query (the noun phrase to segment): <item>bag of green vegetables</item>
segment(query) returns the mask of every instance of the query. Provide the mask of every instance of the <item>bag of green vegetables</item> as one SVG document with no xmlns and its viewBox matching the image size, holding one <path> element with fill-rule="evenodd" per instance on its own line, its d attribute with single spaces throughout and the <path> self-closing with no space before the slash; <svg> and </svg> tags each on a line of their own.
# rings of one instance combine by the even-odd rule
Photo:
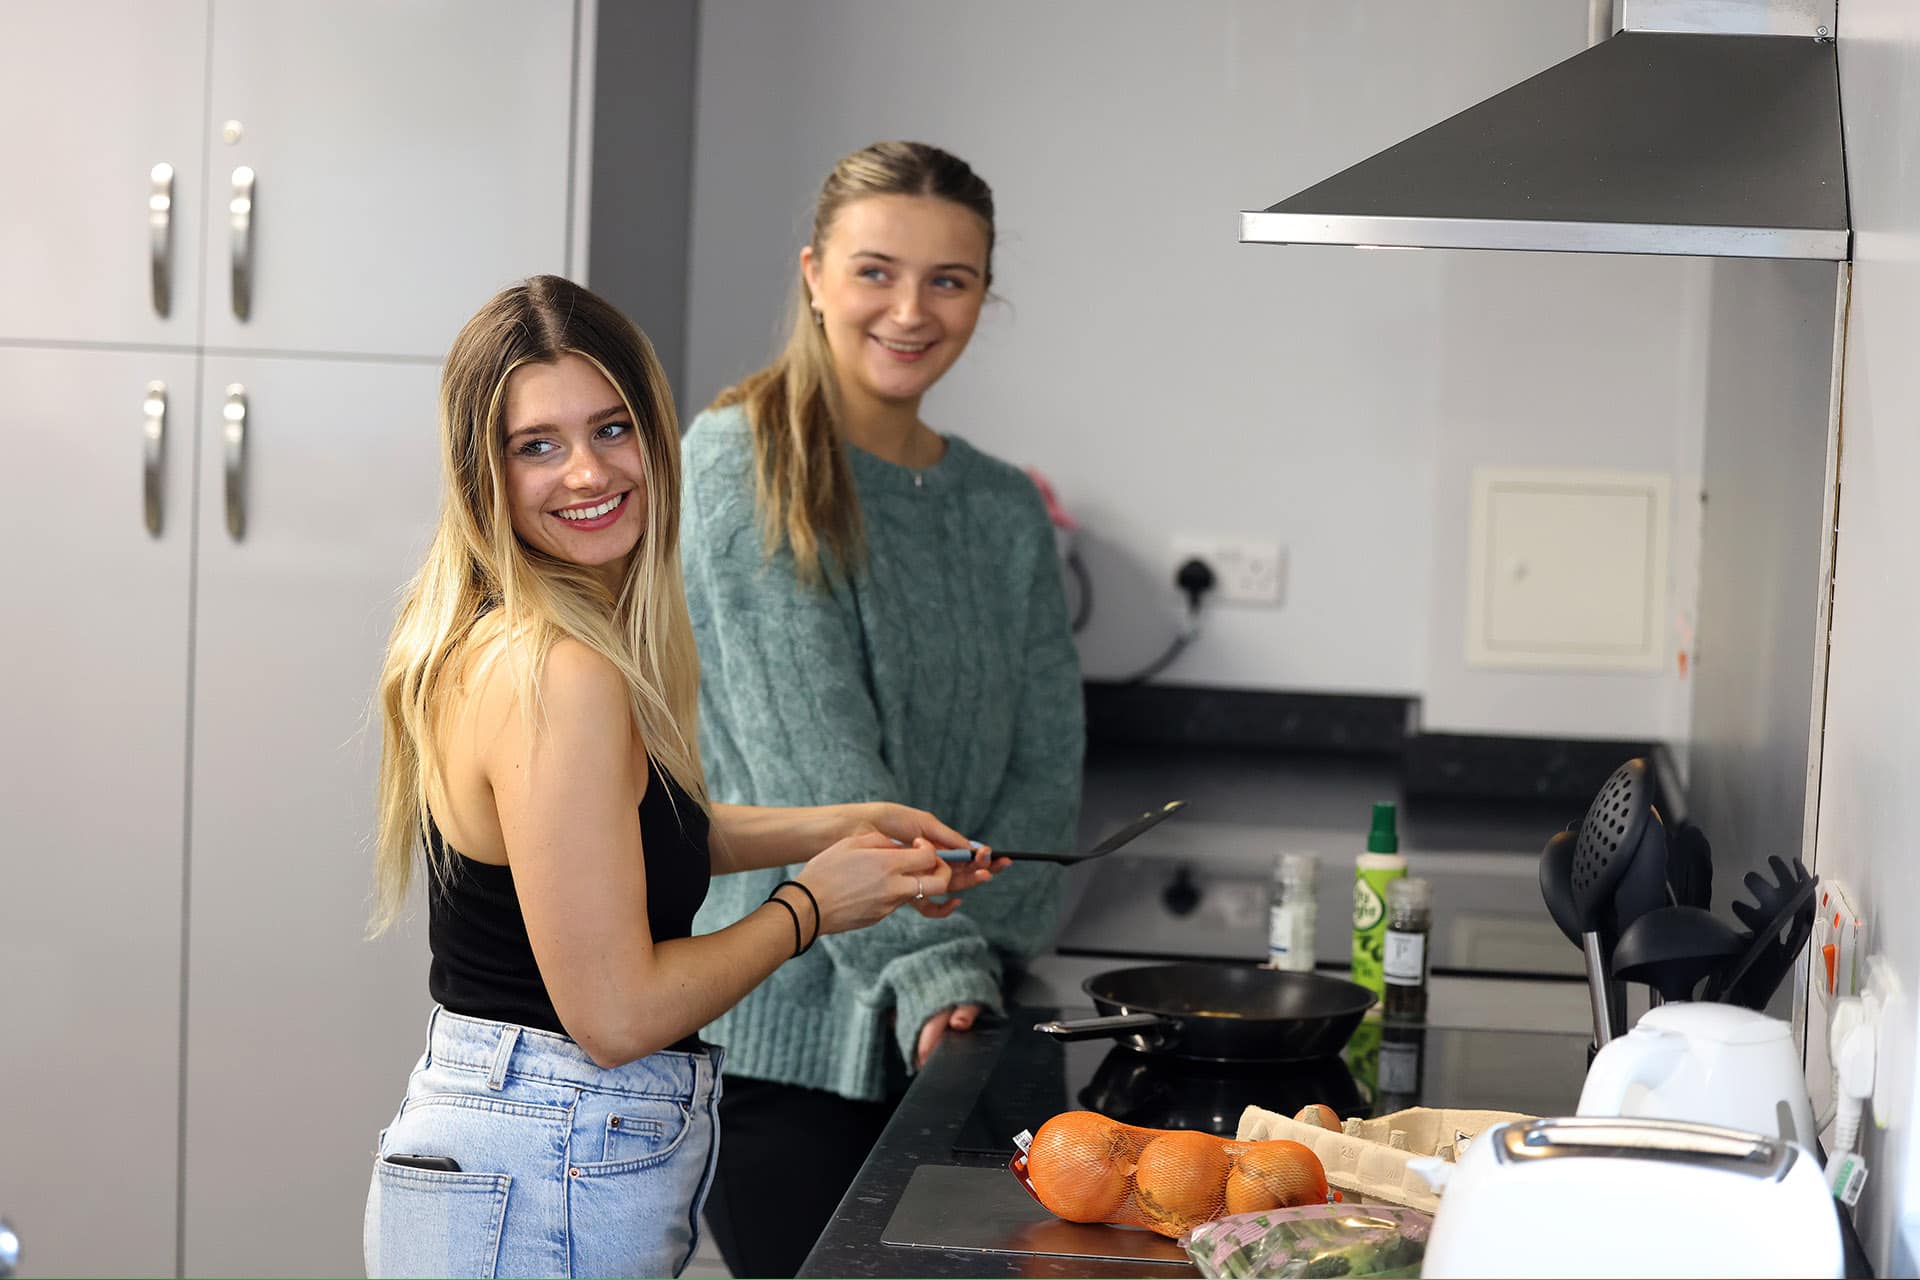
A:
<svg viewBox="0 0 1920 1280">
<path fill-rule="evenodd" d="M 1432 1221 L 1431 1214 L 1400 1206 L 1321 1204 L 1229 1216 L 1195 1227 L 1182 1243 L 1204 1277 L 1239 1280 L 1296 1277 L 1417 1277 Z"/>
</svg>

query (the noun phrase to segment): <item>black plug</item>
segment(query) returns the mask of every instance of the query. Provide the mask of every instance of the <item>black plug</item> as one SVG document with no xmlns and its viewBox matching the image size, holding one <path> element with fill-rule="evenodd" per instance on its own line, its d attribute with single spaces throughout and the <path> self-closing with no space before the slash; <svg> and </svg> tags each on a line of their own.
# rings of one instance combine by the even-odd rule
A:
<svg viewBox="0 0 1920 1280">
<path fill-rule="evenodd" d="M 1176 584 L 1184 593 L 1188 600 L 1190 614 L 1198 614 L 1204 597 L 1216 584 L 1216 576 L 1208 564 L 1199 558 L 1189 558 L 1179 566 L 1175 577 Z"/>
<path fill-rule="evenodd" d="M 1201 608 L 1204 597 L 1216 584 L 1216 574 L 1204 560 L 1194 557 L 1184 561 L 1176 570 L 1175 583 L 1188 599 L 1188 611 L 1179 631 L 1165 652 L 1146 667 L 1122 682 L 1131 685 L 1142 684 L 1166 668 L 1199 634 L 1201 623 Z M 1175 898 L 1184 901 L 1186 894 L 1180 893 Z"/>
</svg>

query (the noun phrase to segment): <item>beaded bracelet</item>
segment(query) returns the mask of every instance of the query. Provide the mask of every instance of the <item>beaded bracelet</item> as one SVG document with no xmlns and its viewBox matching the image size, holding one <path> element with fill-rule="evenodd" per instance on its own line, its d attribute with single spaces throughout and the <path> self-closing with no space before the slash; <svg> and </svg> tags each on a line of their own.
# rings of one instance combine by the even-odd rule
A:
<svg viewBox="0 0 1920 1280">
<path fill-rule="evenodd" d="M 788 879 L 775 886 L 775 892 L 779 887 L 793 886 L 806 895 L 813 907 L 814 921 L 813 936 L 801 950 L 800 954 L 804 954 L 819 939 L 821 924 L 821 915 L 817 898 L 805 885 L 797 880 Z"/>
<path fill-rule="evenodd" d="M 797 911 L 793 905 L 778 897 L 770 894 L 766 901 L 783 907 L 789 914 L 792 920 L 794 935 L 794 958 L 802 954 L 801 939 L 801 927 Z"/>
</svg>

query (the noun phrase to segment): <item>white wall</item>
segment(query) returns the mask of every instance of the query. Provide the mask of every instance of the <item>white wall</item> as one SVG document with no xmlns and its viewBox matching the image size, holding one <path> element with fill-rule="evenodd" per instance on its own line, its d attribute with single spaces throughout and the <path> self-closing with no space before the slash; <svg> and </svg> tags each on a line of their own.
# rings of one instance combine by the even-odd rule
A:
<svg viewBox="0 0 1920 1280">
<path fill-rule="evenodd" d="M 1893 1127 L 1881 1134 L 1868 1129 L 1866 1150 L 1873 1169 L 1860 1219 L 1878 1274 L 1914 1274 L 1920 1264 L 1911 1247 L 1895 1250 L 1895 1225 L 1902 1216 L 1920 1214 L 1920 1178 L 1916 1178 L 1914 1134 L 1920 1111 L 1913 1084 L 1913 1025 L 1920 982 L 1920 936 L 1911 915 L 1920 894 L 1920 784 L 1920 586 L 1914 575 L 1920 548 L 1920 358 L 1920 166 L 1920 11 L 1908 0 L 1842 0 L 1839 49 L 1855 259 L 1844 378 L 1840 503 L 1825 750 L 1818 819 L 1819 873 L 1846 877 L 1863 895 L 1875 949 L 1889 956 L 1904 983 L 1905 1049 L 1889 1061 Z"/>
<path fill-rule="evenodd" d="M 1572 254 L 1448 253 L 1441 309 L 1452 321 L 1438 337 L 1439 380 L 1430 417 L 1436 450 L 1431 565 L 1433 593 L 1422 719 L 1429 728 L 1491 733 L 1559 729 L 1573 736 L 1682 739 L 1688 734 L 1689 683 L 1674 658 L 1676 648 L 1691 646 L 1699 584 L 1700 502 L 1711 269 L 1709 260 Z M 1474 467 L 1490 463 L 1536 468 L 1600 468 L 1671 475 L 1668 608 L 1658 623 L 1667 646 L 1661 672 L 1517 672 L 1467 666 L 1464 653 L 1471 483 Z"/>
<path fill-rule="evenodd" d="M 1477 462 L 1673 470 L 1676 494 L 1690 493 L 1699 450 L 1698 354 L 1703 315 L 1698 263 L 1582 256 L 1368 252 L 1238 245 L 1236 212 L 1264 206 L 1578 51 L 1585 43 L 1585 0 L 1459 0 L 1446 4 L 1071 0 L 942 4 L 815 0 L 804 5 L 708 0 L 702 5 L 687 363 L 681 393 L 691 411 L 772 351 L 817 184 L 837 156 L 882 136 L 932 140 L 969 159 L 996 189 L 1001 231 L 994 307 L 968 355 L 927 403 L 928 419 L 1012 460 L 1044 469 L 1083 524 L 1098 598 L 1081 650 L 1090 676 L 1126 675 L 1162 650 L 1177 623 L 1171 539 L 1182 532 L 1276 537 L 1290 549 L 1288 600 L 1279 611 L 1215 609 L 1201 639 L 1162 679 L 1237 687 L 1426 693 L 1429 729 L 1668 737 L 1684 722 L 1684 697 L 1671 674 L 1573 677 L 1468 673 L 1457 598 L 1465 592 L 1466 475 Z M 1691 508 L 1677 502 L 1674 585 L 1690 585 Z"/>
</svg>

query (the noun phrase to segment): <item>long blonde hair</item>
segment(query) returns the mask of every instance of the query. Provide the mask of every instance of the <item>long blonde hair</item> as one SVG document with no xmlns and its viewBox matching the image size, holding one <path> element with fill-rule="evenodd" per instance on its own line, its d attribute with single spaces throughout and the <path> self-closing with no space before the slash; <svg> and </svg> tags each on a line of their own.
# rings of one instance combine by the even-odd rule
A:
<svg viewBox="0 0 1920 1280">
<path fill-rule="evenodd" d="M 802 581 L 817 583 L 824 579 L 823 552 L 848 571 L 864 557 L 864 528 L 848 465 L 834 428 L 838 416 L 837 385 L 831 351 L 811 309 L 803 277 L 799 277 L 782 351 L 769 365 L 720 393 L 711 408 L 743 404 L 751 427 L 756 463 L 756 504 L 767 550 L 787 543 Z M 987 233 L 986 286 L 990 286 L 995 223 L 992 190 L 962 159 L 936 147 L 918 142 L 888 141 L 873 144 L 840 159 L 823 183 L 814 211 L 811 248 L 819 256 L 840 211 L 851 201 L 879 195 L 928 195 L 951 201 L 979 215 Z"/>
<path fill-rule="evenodd" d="M 376 891 L 373 932 L 384 930 L 402 913 L 419 850 L 426 850 L 433 874 L 445 876 L 452 855 L 428 841 L 429 797 L 445 776 L 442 710 L 469 647 L 502 638 L 515 666 L 522 713 L 538 715 L 538 686 L 547 656 L 560 638 L 577 639 L 613 663 L 626 678 L 635 723 L 651 760 L 704 806 L 705 790 L 696 743 L 698 664 L 682 581 L 678 548 L 681 482 L 678 427 L 666 379 L 647 338 L 610 304 L 579 285 L 555 276 L 536 276 L 499 293 L 464 326 L 449 352 L 442 375 L 439 420 L 445 490 L 437 529 L 422 567 L 408 587 L 390 639 L 377 694 L 383 727 L 375 855 Z M 513 532 L 504 477 L 504 404 L 508 377 L 521 365 L 554 361 L 571 352 L 592 361 L 620 395 L 636 429 L 644 466 L 647 524 L 617 598 L 586 570 L 528 547 Z"/>
</svg>

